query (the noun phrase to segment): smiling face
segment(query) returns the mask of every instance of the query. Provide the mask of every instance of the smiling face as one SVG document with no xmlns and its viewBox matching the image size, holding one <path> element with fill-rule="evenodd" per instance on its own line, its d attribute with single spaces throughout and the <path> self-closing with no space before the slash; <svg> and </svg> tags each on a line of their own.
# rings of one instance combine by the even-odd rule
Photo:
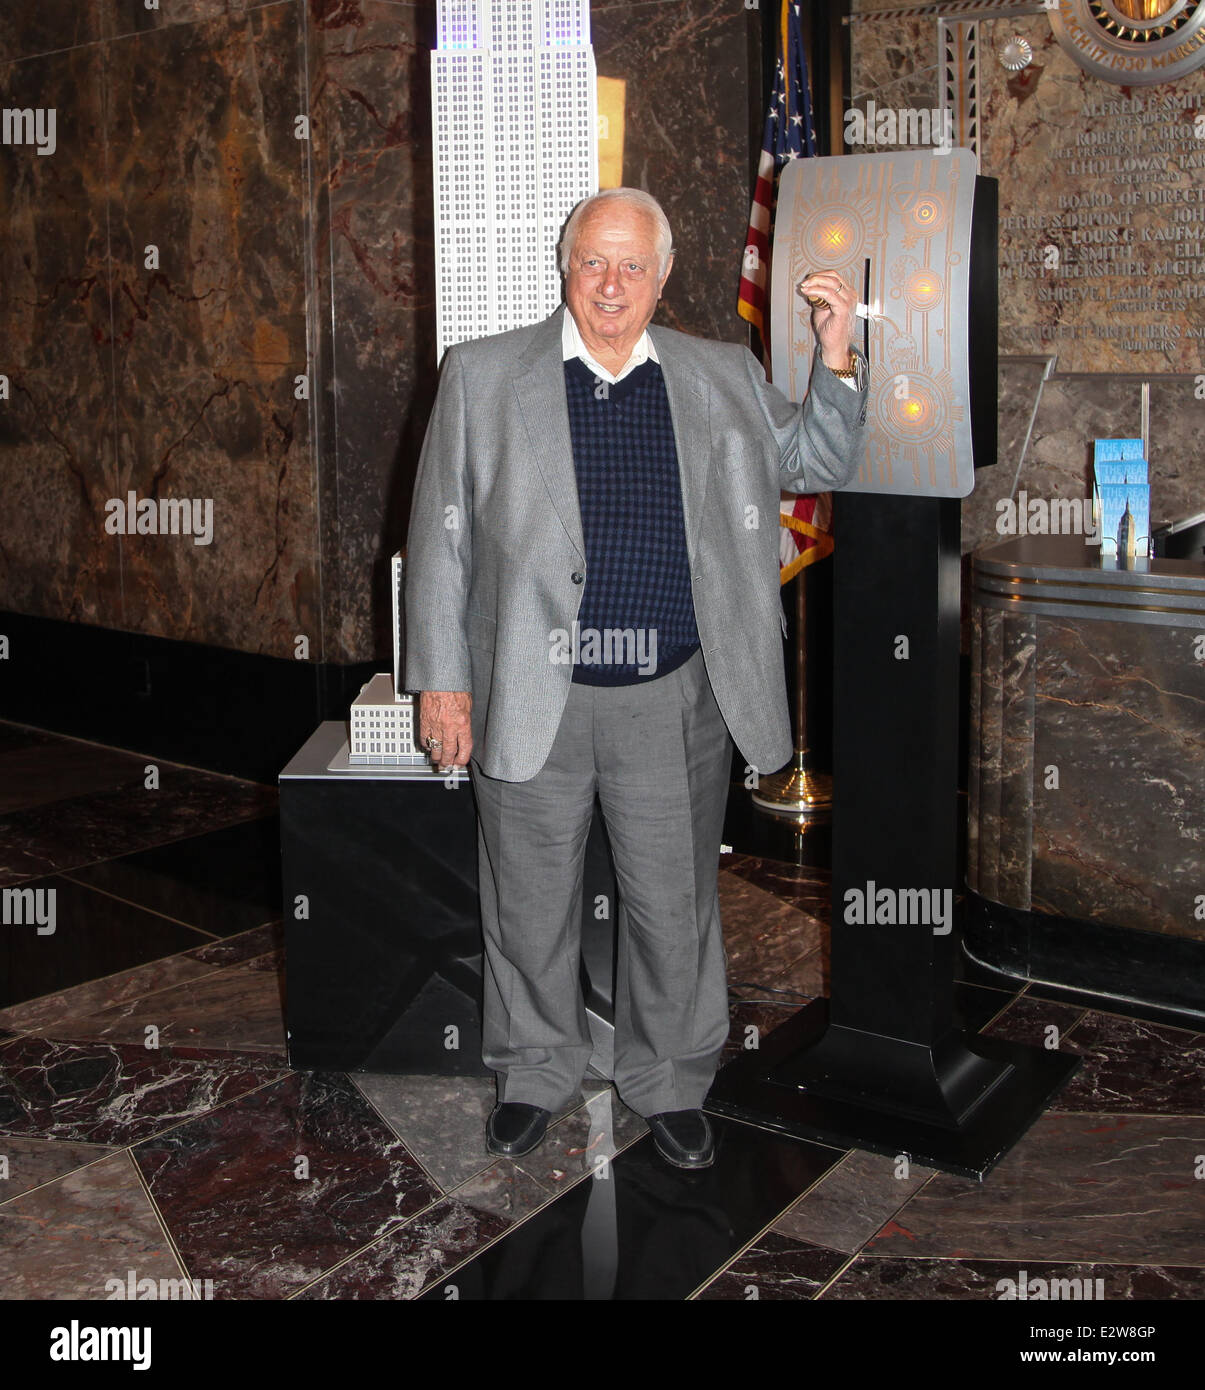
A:
<svg viewBox="0 0 1205 1390">
<path fill-rule="evenodd" d="M 623 367 L 652 316 L 672 264 L 672 256 L 662 275 L 658 258 L 656 225 L 650 214 L 639 206 L 615 198 L 591 208 L 579 226 L 570 254 L 566 283 L 566 302 L 587 348 L 597 361 L 610 369 Z"/>
</svg>

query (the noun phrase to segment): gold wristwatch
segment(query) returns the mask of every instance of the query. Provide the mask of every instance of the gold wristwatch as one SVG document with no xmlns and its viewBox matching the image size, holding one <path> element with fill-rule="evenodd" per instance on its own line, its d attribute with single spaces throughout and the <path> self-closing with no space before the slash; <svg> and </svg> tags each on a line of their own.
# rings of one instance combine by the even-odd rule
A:
<svg viewBox="0 0 1205 1390">
<path fill-rule="evenodd" d="M 827 368 L 834 375 L 840 378 L 853 381 L 854 387 L 859 391 L 865 391 L 868 379 L 866 360 L 851 348 L 849 352 L 849 363 L 848 367 L 840 369 Z"/>
</svg>

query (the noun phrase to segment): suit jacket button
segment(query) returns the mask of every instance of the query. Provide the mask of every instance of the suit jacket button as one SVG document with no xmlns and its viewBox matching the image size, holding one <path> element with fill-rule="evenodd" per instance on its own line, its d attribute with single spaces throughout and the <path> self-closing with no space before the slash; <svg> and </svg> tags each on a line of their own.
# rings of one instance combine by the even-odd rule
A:
<svg viewBox="0 0 1205 1390">
<path fill-rule="evenodd" d="M 584 581 L 584 575 L 582 571 L 578 571 L 573 573 L 571 577 L 573 583 L 581 585 Z"/>
</svg>

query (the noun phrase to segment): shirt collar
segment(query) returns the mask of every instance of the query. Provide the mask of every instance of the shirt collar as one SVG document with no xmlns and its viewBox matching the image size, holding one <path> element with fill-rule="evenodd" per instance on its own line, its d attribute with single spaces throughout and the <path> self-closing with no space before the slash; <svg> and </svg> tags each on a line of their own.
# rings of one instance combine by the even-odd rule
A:
<svg viewBox="0 0 1205 1390">
<path fill-rule="evenodd" d="M 660 362 L 655 348 L 646 328 L 634 347 L 628 361 L 617 374 L 613 374 L 594 359 L 585 346 L 573 315 L 566 306 L 563 313 L 562 342 L 563 360 L 578 358 L 597 375 L 614 385 L 647 360 Z"/>
</svg>

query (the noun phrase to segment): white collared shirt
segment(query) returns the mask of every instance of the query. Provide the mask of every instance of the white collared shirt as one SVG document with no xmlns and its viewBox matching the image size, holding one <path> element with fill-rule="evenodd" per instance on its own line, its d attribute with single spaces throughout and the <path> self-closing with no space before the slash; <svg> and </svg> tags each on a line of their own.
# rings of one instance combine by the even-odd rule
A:
<svg viewBox="0 0 1205 1390">
<path fill-rule="evenodd" d="M 646 328 L 637 342 L 627 362 L 617 374 L 613 374 L 596 361 L 590 354 L 583 341 L 580 332 L 571 312 L 567 306 L 564 310 L 562 333 L 563 361 L 578 358 L 594 373 L 610 384 L 615 384 L 647 360 L 660 361 Z"/>
<path fill-rule="evenodd" d="M 646 329 L 636 344 L 627 362 L 618 374 L 614 375 L 595 360 L 585 346 L 573 316 L 566 305 L 564 312 L 562 330 L 562 345 L 563 361 L 578 358 L 599 377 L 612 384 L 616 384 L 646 360 L 660 362 L 655 347 Z M 857 392 L 860 388 L 857 381 L 852 378 L 839 378 L 851 389 Z"/>
</svg>

